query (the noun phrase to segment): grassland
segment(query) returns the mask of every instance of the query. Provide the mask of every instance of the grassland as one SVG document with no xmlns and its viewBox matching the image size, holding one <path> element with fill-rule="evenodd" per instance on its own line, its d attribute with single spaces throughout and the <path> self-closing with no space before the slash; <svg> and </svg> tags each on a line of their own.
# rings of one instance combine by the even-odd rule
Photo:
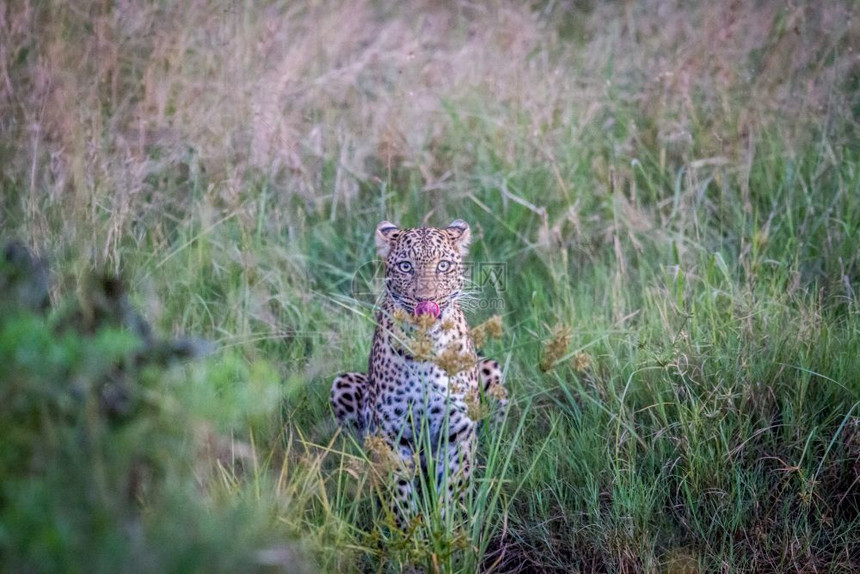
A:
<svg viewBox="0 0 860 574">
<path fill-rule="evenodd" d="M 0 569 L 8 571 L 176 571 L 397 572 L 416 564 L 429 572 L 844 572 L 860 570 L 860 33 L 860 15 L 851 0 L 824 3 L 647 1 L 639 2 L 293 2 L 60 3 L 17 0 L 0 5 L 0 228 L 4 239 L 19 238 L 51 262 L 53 312 L 45 318 L 0 309 Z M 326 400 L 331 379 L 339 371 L 364 369 L 373 327 L 372 305 L 355 273 L 374 259 L 372 232 L 378 220 L 443 225 L 458 217 L 472 224 L 472 260 L 506 265 L 505 285 L 481 285 L 476 298 L 502 307 L 473 310 L 473 324 L 501 311 L 505 335 L 484 348 L 506 368 L 513 409 L 502 432 L 484 435 L 470 526 L 458 529 L 428 510 L 406 535 L 387 528 L 373 500 L 379 473 L 357 444 L 336 430 Z M 202 336 L 216 347 L 208 357 L 182 366 L 130 372 L 137 407 L 116 420 L 98 409 L 98 382 L 139 343 L 116 325 L 81 339 L 58 331 L 65 308 L 88 308 L 92 270 L 122 275 L 135 308 L 164 336 Z"/>
</svg>

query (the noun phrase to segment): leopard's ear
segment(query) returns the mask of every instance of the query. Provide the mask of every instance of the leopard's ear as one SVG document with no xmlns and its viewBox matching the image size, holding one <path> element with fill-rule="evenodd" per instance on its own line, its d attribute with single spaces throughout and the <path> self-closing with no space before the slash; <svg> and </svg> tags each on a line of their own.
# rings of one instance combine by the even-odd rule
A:
<svg viewBox="0 0 860 574">
<path fill-rule="evenodd" d="M 449 225 L 445 230 L 449 236 L 453 245 L 457 248 L 462 256 L 466 255 L 471 238 L 471 234 L 469 226 L 465 221 L 458 219 L 449 224 Z"/>
<path fill-rule="evenodd" d="M 381 258 L 385 259 L 388 255 L 390 251 L 391 241 L 395 239 L 399 233 L 400 229 L 394 224 L 388 221 L 383 221 L 376 227 L 375 240 L 378 254 Z"/>
</svg>

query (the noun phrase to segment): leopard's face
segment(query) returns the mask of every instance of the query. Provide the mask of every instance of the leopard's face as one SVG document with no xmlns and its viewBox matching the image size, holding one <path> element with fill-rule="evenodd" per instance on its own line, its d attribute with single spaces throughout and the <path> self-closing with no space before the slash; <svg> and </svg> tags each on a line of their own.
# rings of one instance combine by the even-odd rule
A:
<svg viewBox="0 0 860 574">
<path fill-rule="evenodd" d="M 385 284 L 387 292 L 396 303 L 409 313 L 413 313 L 417 304 L 423 301 L 435 301 L 442 310 L 463 292 L 464 284 L 462 257 L 466 254 L 470 235 L 469 225 L 458 219 L 446 228 L 423 228 L 401 229 L 386 221 L 379 224 L 376 234 L 378 252 L 385 262 Z"/>
</svg>

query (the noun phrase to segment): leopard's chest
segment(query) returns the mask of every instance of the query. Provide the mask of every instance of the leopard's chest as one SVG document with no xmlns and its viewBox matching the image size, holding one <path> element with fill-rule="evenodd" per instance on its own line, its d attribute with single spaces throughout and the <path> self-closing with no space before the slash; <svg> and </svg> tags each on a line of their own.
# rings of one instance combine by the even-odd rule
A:
<svg viewBox="0 0 860 574">
<path fill-rule="evenodd" d="M 453 415 L 466 416 L 468 395 L 476 389 L 478 377 L 476 367 L 472 364 L 455 371 L 449 361 L 453 355 L 474 356 L 474 348 L 465 320 L 447 323 L 444 315 L 429 331 L 430 350 L 425 348 L 423 354 L 431 356 L 431 360 L 416 357 L 401 340 L 403 333 L 398 331 L 393 324 L 382 319 L 374 337 L 370 369 L 372 390 L 370 403 L 372 419 L 387 432 L 411 435 L 409 422 L 420 424 L 427 420 L 432 431 L 439 428 L 441 419 Z"/>
</svg>

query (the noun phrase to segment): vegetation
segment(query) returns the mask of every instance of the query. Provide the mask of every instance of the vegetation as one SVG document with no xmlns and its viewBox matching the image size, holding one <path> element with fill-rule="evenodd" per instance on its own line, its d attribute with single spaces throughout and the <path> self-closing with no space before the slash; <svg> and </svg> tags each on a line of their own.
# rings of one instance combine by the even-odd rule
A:
<svg viewBox="0 0 860 574">
<path fill-rule="evenodd" d="M 11 571 L 141 571 L 434 572 L 764 572 L 860 570 L 860 118 L 860 20 L 854 3 L 556 1 L 521 3 L 319 1 L 110 3 L 13 1 L 0 6 L 0 230 L 45 258 L 52 273 L 10 246 L 0 276 L 0 569 Z M 373 230 L 378 220 L 443 225 L 458 217 L 473 226 L 472 260 L 500 265 L 503 282 L 477 280 L 472 325 L 501 313 L 505 330 L 483 348 L 505 366 L 512 411 L 501 432 L 482 435 L 480 471 L 465 527 L 435 513 L 432 492 L 418 501 L 424 512 L 406 533 L 390 528 L 374 499 L 384 463 L 334 426 L 326 397 L 335 373 L 365 368 L 372 332 Z"/>
</svg>

